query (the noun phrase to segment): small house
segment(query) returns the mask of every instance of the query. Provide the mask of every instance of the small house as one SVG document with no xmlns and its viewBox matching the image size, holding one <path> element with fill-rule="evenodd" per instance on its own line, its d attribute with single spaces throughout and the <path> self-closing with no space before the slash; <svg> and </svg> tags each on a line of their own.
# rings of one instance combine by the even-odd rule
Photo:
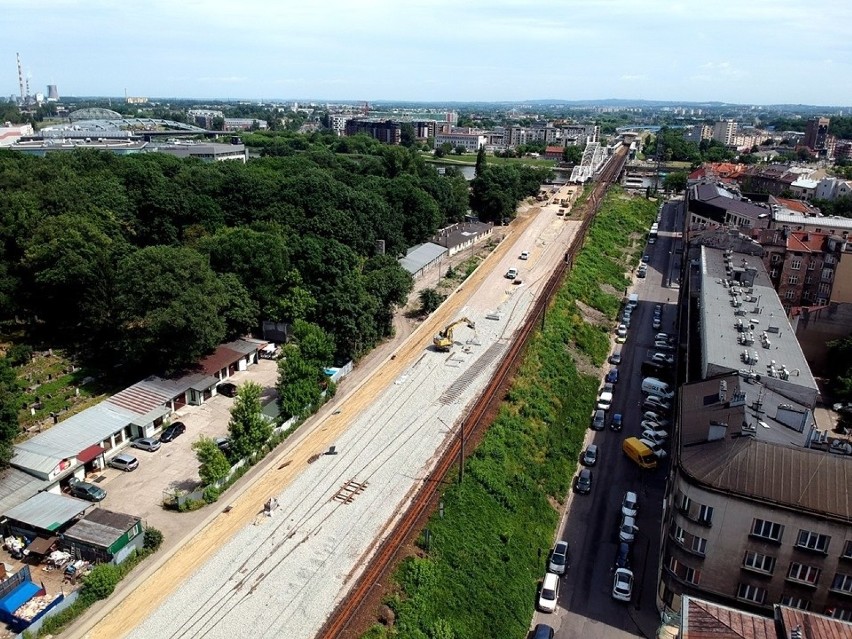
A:
<svg viewBox="0 0 852 639">
<path fill-rule="evenodd" d="M 101 507 L 90 512 L 67 530 L 62 536 L 62 547 L 74 557 L 94 563 L 111 563 L 118 564 L 125 560 L 134 550 L 141 550 L 144 543 L 143 528 L 139 517 L 110 511 Z"/>
</svg>

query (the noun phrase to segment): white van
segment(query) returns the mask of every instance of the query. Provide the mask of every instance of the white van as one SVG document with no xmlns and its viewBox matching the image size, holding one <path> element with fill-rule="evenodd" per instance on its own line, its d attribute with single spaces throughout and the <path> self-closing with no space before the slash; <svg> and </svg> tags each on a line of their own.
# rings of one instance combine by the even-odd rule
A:
<svg viewBox="0 0 852 639">
<path fill-rule="evenodd" d="M 631 308 L 634 308 L 638 306 L 639 296 L 637 293 L 633 293 L 628 296 L 628 301 L 627 306 Z"/>
<path fill-rule="evenodd" d="M 643 379 L 641 387 L 642 392 L 654 395 L 657 395 L 670 400 L 674 395 L 668 384 L 656 378 L 649 377 L 644 379 Z"/>
</svg>

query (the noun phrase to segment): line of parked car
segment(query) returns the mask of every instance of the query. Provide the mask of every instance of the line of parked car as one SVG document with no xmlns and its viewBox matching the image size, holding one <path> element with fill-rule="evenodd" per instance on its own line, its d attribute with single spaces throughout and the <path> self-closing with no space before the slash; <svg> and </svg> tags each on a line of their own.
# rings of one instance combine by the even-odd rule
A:
<svg viewBox="0 0 852 639">
<path fill-rule="evenodd" d="M 638 528 L 635 523 L 639 508 L 637 492 L 627 491 L 623 498 L 620 510 L 620 520 L 618 530 L 618 543 L 615 561 L 613 581 L 612 596 L 615 600 L 629 602 L 632 596 L 633 583 L 634 579 L 630 567 L 632 547 Z"/>
</svg>

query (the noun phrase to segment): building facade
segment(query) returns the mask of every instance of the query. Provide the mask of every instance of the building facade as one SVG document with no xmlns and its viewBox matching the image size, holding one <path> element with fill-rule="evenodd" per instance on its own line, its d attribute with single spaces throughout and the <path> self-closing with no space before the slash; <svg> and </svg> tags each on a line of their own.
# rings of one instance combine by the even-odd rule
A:
<svg viewBox="0 0 852 639">
<path fill-rule="evenodd" d="M 825 151 L 828 134 L 828 130 L 830 123 L 830 118 L 819 117 L 810 119 L 807 124 L 803 144 L 810 150 L 816 152 Z"/>
</svg>

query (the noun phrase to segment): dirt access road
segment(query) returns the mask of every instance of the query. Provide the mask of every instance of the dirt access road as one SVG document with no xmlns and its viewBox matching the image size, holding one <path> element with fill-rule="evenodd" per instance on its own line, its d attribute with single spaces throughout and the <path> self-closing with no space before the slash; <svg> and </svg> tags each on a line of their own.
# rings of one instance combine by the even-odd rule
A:
<svg viewBox="0 0 852 639">
<path fill-rule="evenodd" d="M 354 416 L 365 412 L 380 394 L 394 383 L 411 364 L 422 356 L 434 333 L 455 318 L 459 310 L 466 305 L 488 277 L 494 278 L 493 270 L 515 253 L 531 247 L 515 245 L 515 239 L 526 230 L 539 215 L 552 216 L 556 211 L 549 206 L 542 210 L 534 208 L 521 215 L 506 232 L 506 238 L 478 270 L 452 294 L 447 302 L 393 352 L 384 349 L 385 358 L 381 361 L 376 354 L 361 365 L 342 387 L 337 397 L 303 427 L 281 451 L 266 463 L 254 482 L 244 486 L 239 494 L 230 495 L 225 503 L 231 505 L 230 512 L 214 511 L 185 545 L 156 559 L 139 574 L 124 584 L 109 602 L 97 607 L 71 636 L 104 637 L 112 638 L 124 636 L 140 624 L 186 580 L 200 569 L 209 558 L 241 531 L 255 522 L 264 502 L 290 484 L 308 468 L 310 458 L 324 451 L 344 434 Z M 564 231 L 552 231 L 553 223 L 548 220 L 547 227 L 535 241 L 543 259 L 532 278 L 542 279 L 549 270 L 547 266 L 561 259 L 558 242 L 549 247 L 546 233 L 553 233 L 554 238 L 567 235 Z M 487 306 L 492 302 L 479 300 L 475 306 Z M 172 636 L 191 636 L 177 633 Z"/>
</svg>

